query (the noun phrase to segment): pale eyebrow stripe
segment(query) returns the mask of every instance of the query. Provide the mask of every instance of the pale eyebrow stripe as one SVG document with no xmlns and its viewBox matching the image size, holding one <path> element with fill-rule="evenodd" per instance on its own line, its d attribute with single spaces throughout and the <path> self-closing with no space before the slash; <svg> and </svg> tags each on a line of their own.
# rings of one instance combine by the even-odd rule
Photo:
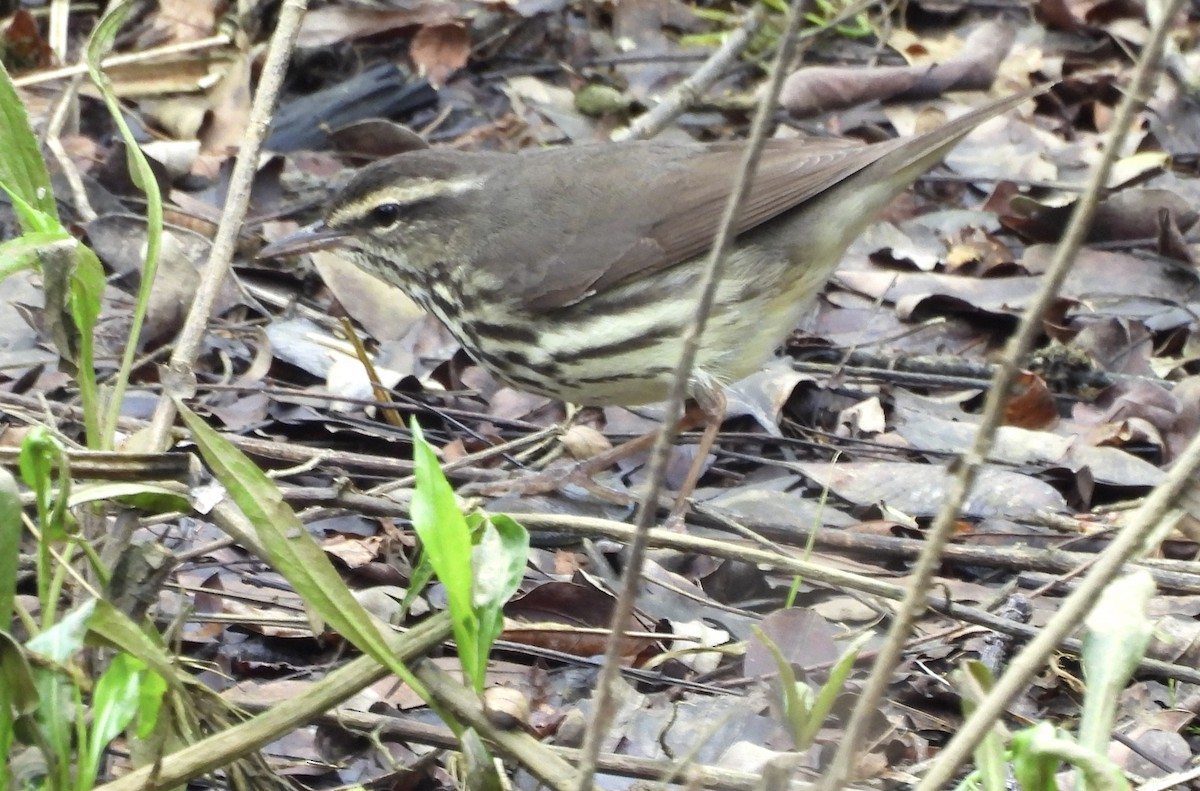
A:
<svg viewBox="0 0 1200 791">
<path fill-rule="evenodd" d="M 481 177 L 474 175 L 453 180 L 422 179 L 399 185 L 393 185 L 380 188 L 340 208 L 330 215 L 329 222 L 340 223 L 363 216 L 373 208 L 388 203 L 393 203 L 403 206 L 443 196 L 462 194 L 482 187 L 484 181 Z"/>
</svg>

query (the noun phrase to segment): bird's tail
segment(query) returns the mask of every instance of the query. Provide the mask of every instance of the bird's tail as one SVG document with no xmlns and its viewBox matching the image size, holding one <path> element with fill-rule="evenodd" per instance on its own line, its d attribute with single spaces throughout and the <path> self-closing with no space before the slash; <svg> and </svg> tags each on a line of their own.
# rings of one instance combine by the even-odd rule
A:
<svg viewBox="0 0 1200 791">
<path fill-rule="evenodd" d="M 826 225 L 816 227 L 832 227 L 845 229 L 843 244 L 837 245 L 838 255 L 877 215 L 892 199 L 938 162 L 969 133 L 986 120 L 1003 114 L 1045 91 L 1050 86 L 1043 86 L 1006 97 L 975 109 L 923 134 L 878 144 L 886 149 L 879 157 L 814 198 L 808 205 L 813 222 Z M 829 267 L 835 267 L 838 261 L 829 261 Z"/>
</svg>

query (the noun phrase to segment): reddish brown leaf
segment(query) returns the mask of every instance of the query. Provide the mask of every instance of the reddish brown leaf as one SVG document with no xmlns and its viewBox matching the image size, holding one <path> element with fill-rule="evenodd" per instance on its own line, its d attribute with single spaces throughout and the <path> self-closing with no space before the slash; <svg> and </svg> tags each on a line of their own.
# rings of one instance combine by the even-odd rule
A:
<svg viewBox="0 0 1200 791">
<path fill-rule="evenodd" d="M 467 65 L 470 54 L 470 41 L 465 27 L 458 23 L 423 25 L 412 39 L 409 53 L 420 74 L 426 77 L 435 88 L 440 88 L 451 74 Z"/>
</svg>

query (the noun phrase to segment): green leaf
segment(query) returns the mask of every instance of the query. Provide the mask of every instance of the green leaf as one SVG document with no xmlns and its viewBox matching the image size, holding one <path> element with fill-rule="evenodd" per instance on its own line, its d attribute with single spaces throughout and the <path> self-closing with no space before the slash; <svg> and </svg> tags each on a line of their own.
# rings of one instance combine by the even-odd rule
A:
<svg viewBox="0 0 1200 791">
<path fill-rule="evenodd" d="M 49 764 L 52 778 L 49 783 L 63 789 L 69 788 L 72 769 L 71 741 L 79 738 L 76 713 L 82 717 L 83 711 L 78 688 L 73 678 L 52 667 L 37 667 L 34 671 L 34 684 L 40 704 L 34 716 L 39 737 L 45 741 L 44 754 Z M 27 641 L 26 648 L 28 652 L 42 655 L 65 670 L 70 668 L 69 660 L 82 648 L 87 630 L 87 623 L 96 605 L 93 599 L 84 603 L 68 613 L 52 626 Z"/>
<path fill-rule="evenodd" d="M 814 699 L 805 724 L 801 729 L 799 745 L 807 746 L 813 742 L 843 690 L 846 681 L 862 648 L 871 637 L 870 633 L 863 633 L 848 645 L 830 671 L 829 677 L 818 691 Z"/>
<path fill-rule="evenodd" d="M 528 562 L 529 546 L 528 532 L 512 518 L 504 515 L 493 515 L 482 522 L 478 543 L 472 551 L 472 564 L 475 578 L 473 600 L 479 625 L 479 632 L 477 664 L 485 668 L 493 644 L 503 629 L 503 607 L 520 586 Z"/>
<path fill-rule="evenodd" d="M 55 615 L 55 604 L 51 599 L 51 585 L 53 577 L 53 568 L 51 548 L 53 542 L 67 540 L 67 522 L 65 512 L 53 498 L 53 471 L 64 464 L 64 455 L 61 445 L 44 426 L 35 426 L 24 438 L 18 458 L 18 465 L 23 481 L 33 490 L 38 519 L 37 585 L 39 600 L 43 608 L 43 625 L 50 625 Z"/>
<path fill-rule="evenodd" d="M 98 88 L 125 144 L 130 177 L 135 185 L 149 196 L 152 190 L 157 197 L 158 190 L 157 183 L 132 131 L 128 126 L 112 85 L 101 66 L 102 61 L 112 48 L 117 35 L 136 5 L 135 0 L 121 0 L 110 5 L 107 11 L 97 24 L 87 43 L 86 57 L 89 74 Z"/>
<path fill-rule="evenodd" d="M 138 341 L 148 308 L 151 291 L 156 278 L 162 238 L 163 212 L 161 193 L 153 172 L 125 118 L 110 81 L 101 69 L 101 61 L 111 48 L 117 34 L 131 12 L 139 4 L 134 0 L 121 0 L 110 6 L 93 31 L 87 46 L 87 64 L 89 72 L 124 142 L 131 179 L 145 194 L 147 214 L 146 222 L 147 236 L 140 288 L 131 318 L 129 335 L 113 385 L 113 391 L 102 422 L 93 437 L 89 428 L 89 439 L 96 447 L 111 448 L 124 396 L 136 355 Z M 94 318 L 90 321 L 80 313 L 90 298 L 93 284 L 89 276 L 89 283 L 80 285 L 79 304 L 73 306 L 82 326 L 93 326 Z M 89 336 L 81 350 L 82 367 L 89 367 L 92 354 Z M 84 395 L 86 409 L 88 394 L 85 390 Z M 99 285 L 103 286 L 102 269 Z M 87 263 L 81 259 L 81 268 Z"/>
<path fill-rule="evenodd" d="M 53 473 L 62 452 L 62 446 L 46 427 L 38 425 L 34 427 L 24 438 L 18 458 L 18 468 L 25 484 L 34 490 L 36 503 L 39 511 L 39 519 L 45 518 L 43 511 L 48 512 L 50 508 L 50 499 L 53 480 Z"/>
<path fill-rule="evenodd" d="M 434 572 L 424 551 L 420 551 L 417 562 L 414 567 L 406 595 L 401 605 L 402 612 L 407 613 L 413 604 L 434 577 Z"/>
<path fill-rule="evenodd" d="M 776 643 L 771 639 L 757 626 L 753 626 L 752 631 L 767 649 L 776 665 L 779 688 L 782 698 L 779 704 L 782 711 L 783 724 L 790 729 L 795 748 L 799 750 L 806 749 L 808 745 L 801 741 L 808 721 L 814 696 L 810 688 L 805 684 L 798 682 L 791 664 L 783 654 Z"/>
<path fill-rule="evenodd" d="M 83 334 L 90 335 L 98 320 L 101 310 L 105 279 L 103 267 L 93 251 L 85 246 L 80 245 L 77 251 L 77 261 L 70 275 L 70 308 L 77 325 Z"/>
<path fill-rule="evenodd" d="M 44 303 L 42 320 L 59 353 L 61 370 L 74 376 L 78 371 L 79 362 L 80 328 L 71 315 L 71 279 L 78 260 L 76 250 L 78 246 L 72 239 L 42 248 L 38 253 L 39 267 L 42 275 Z"/>
<path fill-rule="evenodd" d="M 105 281 L 104 270 L 93 250 L 81 244 L 76 249 L 76 264 L 70 280 L 70 311 L 76 326 L 80 328 L 77 377 L 84 409 L 85 425 L 89 446 L 95 449 L 111 448 L 113 431 L 106 433 L 101 425 L 101 407 L 95 375 L 94 354 L 94 330 L 99 318 Z M 137 332 L 135 326 L 130 332 L 127 348 L 136 348 Z M 115 409 L 119 410 L 123 389 L 119 386 L 113 396 Z M 127 372 L 118 377 L 119 383 L 128 379 Z"/>
<path fill-rule="evenodd" d="M 57 210 L 49 178 L 37 139 L 29 123 L 28 116 L 6 69 L 0 62 L 0 140 L 4 140 L 4 152 L 0 159 L 0 183 L 26 205 L 53 219 L 54 225 L 59 225 Z M 24 224 L 27 219 L 18 211 L 23 231 L 28 232 L 46 229 Z"/>
<path fill-rule="evenodd" d="M 40 654 L 59 664 L 64 664 L 85 645 L 84 640 L 88 630 L 88 623 L 96 606 L 95 600 L 89 600 L 72 610 L 52 627 L 43 631 L 26 642 L 27 650 Z"/>
<path fill-rule="evenodd" d="M 1012 735 L 1011 744 L 1013 773 L 1023 791 L 1058 791 L 1055 777 L 1060 761 L 1057 756 L 1044 750 L 1038 746 L 1055 741 L 1055 728 L 1051 723 L 1043 721 Z"/>
<path fill-rule="evenodd" d="M 33 683 L 33 673 L 22 647 L 7 631 L 0 630 L 0 686 L 8 696 L 8 706 L 19 715 L 31 714 L 38 709 L 38 695 Z"/>
<path fill-rule="evenodd" d="M 147 739 L 153 732 L 158 724 L 159 716 L 163 706 L 168 686 L 166 679 L 150 670 L 145 670 L 142 674 L 141 682 L 139 686 L 139 700 L 137 710 L 137 726 L 134 734 L 140 739 Z"/>
<path fill-rule="evenodd" d="M 173 686 L 179 682 L 190 683 L 194 681 L 193 677 L 179 669 L 175 656 L 164 646 L 156 633 L 144 631 L 127 616 L 106 600 L 97 600 L 88 623 L 88 644 L 109 647 L 129 654 L 140 661 Z"/>
<path fill-rule="evenodd" d="M 276 485 L 248 458 L 177 399 L 175 403 L 205 461 L 228 491 L 231 498 L 255 529 L 254 540 L 275 570 L 284 576 L 315 614 L 358 648 L 395 673 L 442 716 L 448 725 L 457 732 L 462 728 L 455 720 L 436 706 L 420 682 L 392 653 L 374 621 L 353 596 L 326 555 L 283 499 Z"/>
<path fill-rule="evenodd" d="M 76 782 L 76 787 L 82 791 L 92 787 L 97 776 L 102 758 L 109 743 L 124 731 L 137 714 L 142 701 L 140 689 L 143 676 L 146 672 L 146 666 L 130 655 L 122 652 L 114 656 L 109 666 L 96 682 L 92 707 L 93 721 L 83 753 L 83 759 Z"/>
<path fill-rule="evenodd" d="M 416 482 L 410 508 L 412 522 L 430 564 L 446 590 L 448 608 L 463 670 L 477 691 L 482 691 L 486 664 L 479 661 L 479 624 L 474 607 L 471 559 L 473 542 L 469 527 L 456 502 L 453 491 L 442 473 L 433 449 L 425 439 L 414 416 L 410 424 L 413 437 L 414 474 Z"/>
<path fill-rule="evenodd" d="M 1078 735 L 1081 745 L 1099 754 L 1106 753 L 1117 715 L 1120 696 L 1149 646 L 1153 626 L 1146 613 L 1146 608 L 1155 590 L 1155 583 L 1147 570 L 1140 570 L 1115 580 L 1104 588 L 1085 621 L 1081 657 L 1087 689 L 1083 704 Z"/>
<path fill-rule="evenodd" d="M 36 253 L 42 248 L 70 237 L 56 231 L 30 231 L 20 236 L 0 243 L 0 282 L 19 271 L 37 268 L 38 264 Z"/>
<path fill-rule="evenodd" d="M 157 514 L 181 512 L 187 512 L 191 507 L 186 497 L 177 491 L 167 487 L 146 483 L 122 482 L 104 482 L 75 488 L 68 501 L 68 507 L 73 508 L 93 502 L 116 501 L 135 508 L 147 514 Z"/>
<path fill-rule="evenodd" d="M 515 520 L 506 515 L 488 515 L 483 524 L 481 535 L 472 557 L 476 583 L 473 597 L 476 606 L 503 606 L 516 591 L 524 577 L 529 555 L 529 535 L 527 530 Z"/>
<path fill-rule="evenodd" d="M 974 751 L 976 770 L 981 786 L 986 791 L 1005 791 L 1007 780 L 1007 765 L 1000 725 L 994 725 Z M 963 663 L 957 676 L 961 696 L 964 715 L 969 716 L 975 711 L 978 701 L 991 691 L 994 684 L 994 680 L 988 668 L 979 661 L 972 660 Z"/>
<path fill-rule="evenodd" d="M 31 668 L 20 645 L 8 632 L 0 631 L 0 756 L 5 756 L 0 761 L 0 788 L 10 789 L 9 761 L 19 719 L 23 720 L 28 729 L 34 728 L 29 718 L 38 708 L 38 696 Z"/>
<path fill-rule="evenodd" d="M 180 404 L 181 415 L 208 465 L 227 488 L 232 499 L 255 527 L 255 537 L 266 555 L 266 560 L 291 583 L 319 617 L 353 642 L 383 652 L 385 648 L 368 616 L 350 593 L 326 555 L 283 499 L 276 485 L 249 459 L 235 448 L 184 405 Z"/>
</svg>

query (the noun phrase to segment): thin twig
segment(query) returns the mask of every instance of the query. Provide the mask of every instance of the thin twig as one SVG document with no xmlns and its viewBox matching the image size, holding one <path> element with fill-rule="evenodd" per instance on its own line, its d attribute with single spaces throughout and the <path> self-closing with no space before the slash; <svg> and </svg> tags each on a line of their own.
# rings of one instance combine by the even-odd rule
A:
<svg viewBox="0 0 1200 791">
<path fill-rule="evenodd" d="M 322 713 L 338 705 L 388 674 L 389 670 L 365 654 L 328 674 L 318 683 L 311 685 L 305 694 L 291 697 L 276 704 L 269 710 L 251 719 L 217 732 L 168 754 L 103 785 L 96 786 L 94 791 L 163 791 L 214 771 L 311 721 Z M 449 615 L 438 615 L 419 624 L 400 636 L 384 632 L 383 636 L 402 661 L 411 661 L 425 654 L 451 635 Z M 230 514 L 236 519 L 240 514 Z"/>
<path fill-rule="evenodd" d="M 102 69 L 106 70 L 119 66 L 152 61 L 162 57 L 173 56 L 201 50 L 221 47 L 230 45 L 229 35 L 216 35 L 201 40 L 168 45 L 136 52 L 111 56 L 102 60 L 100 65 Z M 86 73 L 87 66 L 81 63 L 56 69 L 28 74 L 13 80 L 15 87 L 26 87 Z"/>
<path fill-rule="evenodd" d="M 169 430 L 176 416 L 173 397 L 189 398 L 195 391 L 194 361 L 200 348 L 217 295 L 228 274 L 239 233 L 249 205 L 251 185 L 276 101 L 306 8 L 306 0 L 286 0 L 281 6 L 247 124 L 246 133 L 232 172 L 227 196 L 203 278 L 163 376 L 164 388 L 151 423 L 148 445 L 155 448 L 165 448 Z"/>
<path fill-rule="evenodd" d="M 1190 485 L 1200 469 L 1200 434 L 1196 434 L 1176 462 L 1165 481 L 1152 492 L 1130 521 L 1098 559 L 1076 589 L 1061 604 L 1055 614 L 1038 635 L 1017 654 L 1008 669 L 935 760 L 915 791 L 932 791 L 946 787 L 957 769 L 1014 699 L 1043 668 L 1047 660 L 1090 611 L 1099 598 L 1100 591 L 1118 575 L 1125 563 L 1143 548 L 1144 539 L 1165 523 L 1178 523 L 1185 513 L 1174 506 L 1181 492 Z"/>
<path fill-rule="evenodd" d="M 67 153 L 61 141 L 61 134 L 69 117 L 73 117 L 77 112 L 77 98 L 82 74 L 75 77 L 69 82 L 54 109 L 44 135 L 44 144 L 58 162 L 60 170 L 67 181 L 72 195 L 72 204 L 81 221 L 88 223 L 96 219 L 97 215 L 91 204 L 78 169 Z"/>
<path fill-rule="evenodd" d="M 1101 158 L 1079 200 L 1039 292 L 1028 307 L 997 368 L 973 445 L 959 460 L 958 480 L 926 536 L 927 545 L 913 572 L 908 593 L 898 612 L 820 788 L 824 791 L 840 788 L 850 775 L 856 756 L 875 717 L 903 648 L 916 621 L 925 608 L 927 592 L 962 505 L 990 451 L 1019 364 L 1042 330 L 1042 319 L 1066 277 L 1084 239 L 1100 195 L 1135 112 L 1152 79 L 1166 33 L 1166 23 L 1160 20 L 1142 57 L 1131 90 L 1123 102 Z M 1017 669 L 1021 657 L 1044 657 L 1078 621 L 1067 624 L 1061 618 L 1067 611 L 1066 602 L 1054 620 L 1062 623 L 1062 634 L 1047 629 L 1021 653 L 987 699 L 991 705 L 980 704 L 971 718 L 975 730 L 961 729 L 918 787 L 923 791 L 944 787 L 959 764 L 970 752 L 987 728 L 1024 684 Z M 1096 580 L 1103 564 L 1112 574 L 1123 560 L 1117 539 L 1102 558 L 1119 558 L 1115 565 L 1099 562 L 1085 580 Z M 1078 601 L 1079 594 L 1088 591 L 1094 603 L 1097 587 L 1085 583 L 1065 601 Z M 1171 10 L 1164 17 L 1171 19 L 1182 1 L 1171 0 Z M 1030 654 L 1036 644 L 1046 654 Z M 1120 535 L 1129 535 L 1132 525 Z M 997 695 L 1002 687 L 1007 694 Z"/>
<path fill-rule="evenodd" d="M 53 0 L 49 10 L 49 21 L 47 39 L 51 49 L 59 62 L 65 62 L 68 54 L 70 7 L 69 0 Z"/>
<path fill-rule="evenodd" d="M 668 454 L 680 419 L 701 337 L 719 285 L 725 261 L 734 240 L 734 226 L 750 188 L 783 80 L 785 69 L 792 60 L 802 14 L 803 0 L 794 0 L 762 102 L 755 116 L 742 162 L 699 285 L 696 310 L 683 335 L 683 348 L 665 408 L 663 423 L 652 452 L 647 488 L 638 511 L 634 537 L 627 551 L 624 581 L 615 604 L 611 627 L 614 634 L 623 634 L 631 617 L 640 583 L 650 527 L 653 522 L 666 473 Z M 583 757 L 580 769 L 580 791 L 587 791 L 591 788 L 601 744 L 606 737 L 615 714 L 614 684 L 619 671 L 621 641 L 613 640 L 607 646 L 593 701 L 594 713 L 581 750 Z"/>
<path fill-rule="evenodd" d="M 851 590 L 899 602 L 906 594 L 906 587 L 874 578 L 839 570 L 829 564 L 801 559 L 721 539 L 701 538 L 659 528 L 649 530 L 649 545 L 688 554 L 733 560 L 752 566 L 773 570 L 781 574 L 801 576 L 805 581 L 823 585 L 838 591 Z M 606 538 L 620 542 L 632 542 L 634 529 L 626 524 L 605 519 L 556 514 L 510 513 L 511 517 L 527 527 L 593 538 Z M 929 593 L 926 599 L 931 609 L 950 618 L 984 627 L 1000 633 L 1028 640 L 1036 638 L 1040 632 L 1037 628 L 1002 618 L 979 608 L 960 604 L 940 594 Z M 1200 669 L 1144 658 L 1138 664 L 1139 672 L 1162 678 L 1173 678 L 1190 683 L 1200 683 Z M 1077 653 L 1081 650 L 1080 640 L 1066 639 L 1057 644 L 1064 650 Z"/>
<path fill-rule="evenodd" d="M 636 119 L 627 127 L 615 131 L 612 136 L 613 141 L 650 139 L 656 135 L 693 104 L 716 82 L 741 55 L 761 25 L 764 16 L 762 6 L 756 5 L 743 19 L 740 26 L 729 34 L 719 48 L 692 74 L 673 87 L 659 103 Z"/>
</svg>

